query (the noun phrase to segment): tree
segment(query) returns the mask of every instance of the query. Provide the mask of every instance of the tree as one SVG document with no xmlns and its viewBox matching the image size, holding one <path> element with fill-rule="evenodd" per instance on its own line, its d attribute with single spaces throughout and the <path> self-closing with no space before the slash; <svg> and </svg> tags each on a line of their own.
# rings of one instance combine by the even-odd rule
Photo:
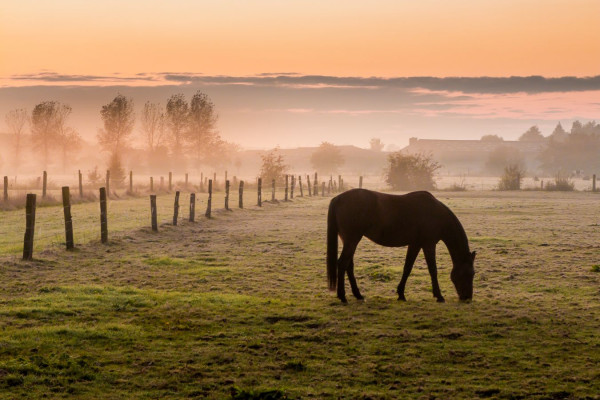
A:
<svg viewBox="0 0 600 400">
<path fill-rule="evenodd" d="M 600 167 L 600 138 L 600 124 L 596 124 L 594 120 L 584 124 L 578 121 L 574 121 L 571 131 L 563 142 L 552 140 L 548 142 L 546 147 L 540 155 L 541 166 L 544 171 L 548 173 L 554 173 L 557 171 L 567 171 L 580 170 L 597 171 Z"/>
<path fill-rule="evenodd" d="M 485 169 L 496 176 L 502 173 L 506 165 L 513 164 L 523 164 L 523 157 L 521 153 L 518 149 L 514 148 L 504 145 L 500 145 L 490 152 L 485 162 Z"/>
<path fill-rule="evenodd" d="M 541 134 L 541 132 L 537 126 L 538 125 L 533 125 L 535 126 L 530 127 L 527 131 L 520 136 L 518 140 L 521 141 L 535 142 L 544 141 L 545 137 Z"/>
<path fill-rule="evenodd" d="M 168 139 L 171 146 L 171 152 L 174 157 L 181 157 L 183 153 L 183 149 L 186 131 L 188 125 L 189 107 L 184 95 L 182 94 L 176 94 L 171 96 L 168 100 L 166 108 L 166 115 L 167 125 L 169 129 L 169 134 Z"/>
<path fill-rule="evenodd" d="M 227 145 L 220 137 L 216 129 L 216 124 L 218 120 L 218 116 L 215 111 L 215 106 L 208 96 L 199 90 L 192 98 L 190 104 L 187 137 L 192 151 L 198 163 L 207 162 L 214 165 L 215 158 L 221 157 L 225 157 L 227 150 Z"/>
<path fill-rule="evenodd" d="M 147 149 L 150 155 L 154 155 L 155 151 L 162 145 L 165 138 L 166 118 L 164 113 L 161 109 L 161 104 L 156 103 L 145 102 L 140 119 L 142 135 L 147 147 Z"/>
<path fill-rule="evenodd" d="M 505 140 L 501 137 L 495 134 L 486 134 L 488 135 L 483 135 L 480 140 L 484 142 L 490 142 L 499 143 L 504 141 Z"/>
<path fill-rule="evenodd" d="M 59 104 L 55 113 L 56 135 L 56 144 L 60 147 L 62 155 L 62 160 L 63 172 L 66 172 L 69 156 L 69 152 L 75 152 L 81 147 L 81 138 L 74 128 L 68 126 L 67 122 L 72 111 L 72 109 L 69 105 Z"/>
<path fill-rule="evenodd" d="M 568 137 L 568 133 L 565 131 L 560 122 L 559 122 L 555 128 L 553 132 L 549 137 L 550 140 L 555 142 L 562 143 L 566 141 Z"/>
<path fill-rule="evenodd" d="M 345 161 L 338 147 L 328 142 L 323 142 L 311 156 L 311 163 L 314 169 L 323 174 L 330 174 L 336 172 L 340 166 L 344 164 Z"/>
<path fill-rule="evenodd" d="M 405 154 L 399 151 L 388 155 L 388 166 L 385 173 L 386 182 L 395 190 L 430 190 L 435 189 L 434 173 L 442 166 L 433 160 L 431 155 L 419 154 Z"/>
<path fill-rule="evenodd" d="M 56 120 L 56 114 L 59 107 L 60 107 L 60 103 L 55 101 L 46 101 L 36 105 L 32 111 L 31 122 L 31 135 L 35 148 L 41 148 L 42 152 L 42 157 L 43 167 L 46 169 L 48 165 L 50 149 L 55 145 L 57 137 Z"/>
<path fill-rule="evenodd" d="M 279 152 L 279 148 L 275 148 L 263 155 L 261 155 L 262 163 L 260 174 L 265 184 L 271 183 L 274 178 L 277 183 L 282 183 L 285 173 L 289 167 L 285 164 L 283 156 Z"/>
<path fill-rule="evenodd" d="M 370 149 L 373 151 L 381 152 L 383 150 L 384 146 L 384 145 L 381 140 L 382 139 L 376 138 L 372 138 L 370 141 Z"/>
<path fill-rule="evenodd" d="M 28 119 L 27 111 L 24 109 L 16 109 L 8 112 L 5 116 L 5 121 L 12 139 L 13 145 L 14 167 L 16 172 L 19 166 L 22 141 L 25 131 L 25 125 Z"/>
<path fill-rule="evenodd" d="M 135 116 L 133 106 L 133 99 L 118 94 L 109 104 L 103 106 L 101 110 L 101 117 L 103 121 L 104 128 L 100 130 L 97 137 L 99 143 L 104 150 L 110 153 L 109 168 L 111 171 L 111 180 L 117 183 L 122 182 L 125 177 L 124 172 L 121 166 L 121 154 L 124 148 L 126 148 L 135 123 Z"/>
</svg>

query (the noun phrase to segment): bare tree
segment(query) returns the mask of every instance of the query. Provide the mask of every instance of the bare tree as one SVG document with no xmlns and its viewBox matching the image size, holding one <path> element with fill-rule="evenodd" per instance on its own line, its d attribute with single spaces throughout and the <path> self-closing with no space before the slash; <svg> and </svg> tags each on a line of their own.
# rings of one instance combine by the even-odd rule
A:
<svg viewBox="0 0 600 400">
<path fill-rule="evenodd" d="M 373 138 L 371 139 L 370 140 L 370 149 L 374 151 L 378 151 L 378 152 L 382 151 L 384 147 L 384 143 L 382 142 L 380 138 Z"/>
<path fill-rule="evenodd" d="M 41 148 L 42 152 L 42 157 L 43 167 L 47 169 L 49 158 L 49 150 L 55 145 L 57 137 L 56 120 L 56 116 L 60 103 L 55 101 L 46 101 L 36 105 L 32 111 L 31 122 L 31 128 L 32 140 L 36 148 Z"/>
<path fill-rule="evenodd" d="M 14 167 L 16 172 L 19 166 L 22 141 L 25 131 L 25 126 L 28 119 L 27 111 L 24 109 L 16 109 L 8 112 L 5 116 L 5 121 L 12 139 L 14 150 Z"/>
<path fill-rule="evenodd" d="M 205 162 L 210 158 L 225 156 L 227 151 L 227 147 L 224 141 L 222 141 L 216 129 L 216 124 L 218 120 L 218 115 L 216 114 L 214 104 L 207 95 L 199 91 L 191 99 L 189 115 L 189 122 L 187 138 L 191 146 L 191 151 L 197 160 L 198 164 Z"/>
<path fill-rule="evenodd" d="M 140 119 L 141 125 L 141 131 L 149 153 L 152 154 L 162 145 L 165 138 L 165 128 L 166 118 L 164 113 L 161 109 L 161 104 L 146 102 L 142 111 Z"/>
<path fill-rule="evenodd" d="M 189 112 L 189 106 L 183 94 L 171 95 L 167 103 L 166 110 L 166 119 L 169 130 L 169 139 L 172 154 L 176 157 L 180 157 L 182 155 L 184 142 L 187 128 Z"/>
<path fill-rule="evenodd" d="M 127 145 L 135 123 L 135 118 L 133 104 L 133 100 L 120 94 L 118 94 L 110 103 L 103 106 L 100 113 L 104 126 L 99 132 L 97 136 L 98 141 L 102 148 L 110 153 L 109 169 L 111 170 L 111 179 L 116 183 L 120 183 L 124 178 L 124 172 L 121 166 L 121 152 Z"/>
</svg>

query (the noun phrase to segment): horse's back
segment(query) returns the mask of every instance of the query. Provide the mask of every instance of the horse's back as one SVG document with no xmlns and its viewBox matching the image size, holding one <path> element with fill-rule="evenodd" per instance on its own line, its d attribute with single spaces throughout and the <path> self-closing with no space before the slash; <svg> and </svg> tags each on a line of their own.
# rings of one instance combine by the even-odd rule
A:
<svg viewBox="0 0 600 400">
<path fill-rule="evenodd" d="M 371 191 L 364 189 L 353 189 L 339 195 L 332 199 L 331 206 L 335 212 L 338 229 L 343 240 L 347 237 L 360 237 L 365 236 L 379 244 L 387 246 L 404 246 L 420 240 L 436 240 L 440 234 L 440 223 L 448 209 L 430 193 L 425 191 L 412 192 L 402 195 L 395 195 Z"/>
</svg>

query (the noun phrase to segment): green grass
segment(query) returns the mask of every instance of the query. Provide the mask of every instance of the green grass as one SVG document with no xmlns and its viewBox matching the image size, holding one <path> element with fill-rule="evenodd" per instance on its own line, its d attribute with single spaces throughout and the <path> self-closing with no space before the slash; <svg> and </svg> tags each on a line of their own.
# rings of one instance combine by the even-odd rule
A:
<svg viewBox="0 0 600 400">
<path fill-rule="evenodd" d="M 439 280 L 447 303 L 435 303 L 424 258 L 420 255 L 406 287 L 407 302 L 397 302 L 395 290 L 402 272 L 405 250 L 379 247 L 365 240 L 360 243 L 355 259 L 357 280 L 366 301 L 342 305 L 326 287 L 324 258 L 325 221 L 328 199 L 302 199 L 229 212 L 217 211 L 212 219 L 161 225 L 159 232 L 128 227 L 129 221 L 122 221 L 122 230 L 106 247 L 93 240 L 79 244 L 78 252 L 67 252 L 50 242 L 39 246 L 32 262 L 22 262 L 6 250 L 0 260 L 0 398 L 124 398 L 295 399 L 299 398 L 364 399 L 428 398 L 449 399 L 599 399 L 600 387 L 600 337 L 598 333 L 600 276 L 591 265 L 597 266 L 598 227 L 590 224 L 597 212 L 597 199 L 586 193 L 493 193 L 463 192 L 438 194 L 459 216 L 477 253 L 474 302 L 466 304 L 459 303 L 449 278 L 450 259 L 442 243 L 438 247 Z M 138 199 L 111 205 L 116 209 L 136 209 Z M 512 212 L 515 207 L 530 218 L 519 220 Z M 141 213 L 138 221 L 148 223 Z"/>
</svg>

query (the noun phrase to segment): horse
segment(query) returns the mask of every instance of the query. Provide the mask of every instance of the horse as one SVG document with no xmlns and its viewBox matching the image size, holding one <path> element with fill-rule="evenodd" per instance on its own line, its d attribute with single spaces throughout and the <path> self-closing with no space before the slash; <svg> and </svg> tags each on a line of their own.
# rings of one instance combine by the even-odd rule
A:
<svg viewBox="0 0 600 400">
<path fill-rule="evenodd" d="M 397 288 L 398 300 L 405 301 L 405 286 L 419 252 L 423 251 L 431 278 L 433 293 L 438 302 L 444 302 L 437 278 L 436 245 L 441 239 L 447 247 L 453 263 L 451 279 L 461 301 L 471 301 L 473 294 L 474 262 L 476 253 L 470 251 L 466 233 L 456 215 L 445 205 L 428 192 L 421 191 L 400 195 L 387 194 L 363 189 L 352 189 L 333 198 L 329 205 L 327 221 L 327 274 L 330 291 L 337 291 L 337 296 L 343 303 L 347 303 L 344 284 L 344 277 L 347 272 L 353 295 L 359 300 L 364 299 L 359 290 L 355 279 L 353 258 L 356 248 L 363 236 L 380 245 L 390 247 L 399 247 L 408 246 L 402 278 Z M 344 244 L 338 260 L 338 235 Z"/>
</svg>

